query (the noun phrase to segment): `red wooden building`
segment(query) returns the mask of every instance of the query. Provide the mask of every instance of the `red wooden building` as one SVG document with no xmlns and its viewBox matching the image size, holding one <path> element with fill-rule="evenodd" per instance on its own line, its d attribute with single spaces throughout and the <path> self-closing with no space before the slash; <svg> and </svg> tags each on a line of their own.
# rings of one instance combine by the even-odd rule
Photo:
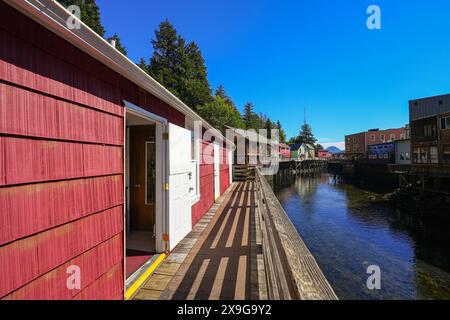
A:
<svg viewBox="0 0 450 320">
<path fill-rule="evenodd" d="M 194 122 L 202 119 L 178 99 L 86 26 L 71 31 L 66 23 L 70 13 L 52 0 L 7 1 L 0 3 L 0 299 L 123 299 L 126 277 L 126 249 L 154 253 L 171 251 L 230 184 L 231 174 L 229 159 L 233 158 L 230 148 L 225 142 L 209 147 L 210 143 L 193 134 Z M 78 289 L 67 288 L 68 266 L 79 266 L 82 286 Z M 215 159 L 211 165 L 202 161 L 202 155 L 207 152 Z M 211 128 L 204 121 L 202 131 Z"/>
<path fill-rule="evenodd" d="M 330 159 L 332 158 L 332 154 L 327 150 L 318 150 L 317 153 L 317 157 L 320 159 Z"/>
</svg>

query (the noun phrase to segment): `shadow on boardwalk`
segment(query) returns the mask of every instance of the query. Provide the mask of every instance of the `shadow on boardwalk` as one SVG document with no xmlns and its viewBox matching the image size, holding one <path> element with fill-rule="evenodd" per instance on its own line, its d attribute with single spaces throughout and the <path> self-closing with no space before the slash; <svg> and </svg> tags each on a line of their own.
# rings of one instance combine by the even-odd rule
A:
<svg viewBox="0 0 450 320">
<path fill-rule="evenodd" d="M 161 298 L 166 298 L 178 300 L 189 300 L 218 299 L 223 300 L 259 298 L 258 282 L 252 284 L 252 271 L 257 272 L 256 265 L 256 252 L 251 251 L 251 240 L 255 241 L 255 233 L 251 230 L 255 220 L 254 207 L 254 185 L 251 181 L 238 184 L 218 211 L 196 243 L 186 258 Z"/>
</svg>

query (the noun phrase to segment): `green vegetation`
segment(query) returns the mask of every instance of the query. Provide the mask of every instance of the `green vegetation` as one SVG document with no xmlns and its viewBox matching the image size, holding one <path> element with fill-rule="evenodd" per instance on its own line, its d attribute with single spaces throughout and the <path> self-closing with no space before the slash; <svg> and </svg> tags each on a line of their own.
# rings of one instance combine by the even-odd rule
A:
<svg viewBox="0 0 450 320">
<path fill-rule="evenodd" d="M 95 0 L 56 0 L 61 4 L 67 8 L 72 5 L 75 5 L 81 8 L 81 20 L 88 26 L 103 38 L 105 34 L 105 28 L 101 25 L 100 12 L 99 8 L 97 5 Z"/>
<path fill-rule="evenodd" d="M 57 0 L 60 4 L 67 8 L 72 5 L 75 5 L 79 7 L 81 12 L 81 19 L 85 24 L 102 37 L 106 37 L 105 36 L 106 31 L 101 22 L 100 10 L 95 0 Z M 112 40 L 116 40 L 116 48 L 125 55 L 127 55 L 127 51 L 122 45 L 119 37 L 116 32 L 114 35 L 107 38 L 108 41 Z"/>
<path fill-rule="evenodd" d="M 142 57 L 137 65 L 195 111 L 214 127 L 222 131 L 228 126 L 237 128 L 252 129 L 267 129 L 270 138 L 272 129 L 280 129 L 280 142 L 286 142 L 286 135 L 279 121 L 273 121 L 264 114 L 256 113 L 253 103 L 249 102 L 245 104 L 242 115 L 223 85 L 219 85 L 213 95 L 210 84 L 207 78 L 207 67 L 199 46 L 194 42 L 188 42 L 181 36 L 170 22 L 166 20 L 161 23 L 151 42 L 153 53 L 149 61 Z M 78 5 L 81 10 L 81 20 L 102 37 L 105 37 L 106 30 L 101 23 L 100 10 L 95 0 L 58 0 L 63 6 Z M 115 33 L 106 40 L 115 40 L 117 49 L 127 56 L 127 51 L 121 42 L 118 34 Z"/>
<path fill-rule="evenodd" d="M 115 32 L 114 35 L 108 38 L 107 39 L 108 42 L 112 42 L 110 41 L 115 40 L 116 42 L 116 49 L 126 56 L 127 55 L 127 51 L 125 47 L 123 46 L 119 37 Z"/>
<path fill-rule="evenodd" d="M 316 147 L 316 148 L 320 148 L 323 149 L 323 148 L 320 144 L 316 145 L 317 140 L 313 134 L 311 126 L 307 123 L 305 122 L 301 127 L 300 131 L 298 136 L 291 138 L 289 141 L 290 144 L 299 143 L 304 143 L 309 144 Z"/>
</svg>

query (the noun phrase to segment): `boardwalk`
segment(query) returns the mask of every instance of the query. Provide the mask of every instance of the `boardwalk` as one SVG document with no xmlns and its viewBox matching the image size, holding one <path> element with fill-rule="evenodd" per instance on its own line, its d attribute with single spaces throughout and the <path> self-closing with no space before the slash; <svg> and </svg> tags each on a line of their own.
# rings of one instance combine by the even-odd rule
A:
<svg viewBox="0 0 450 320">
<path fill-rule="evenodd" d="M 261 235 L 255 211 L 254 182 L 242 182 L 234 184 L 231 188 L 196 226 L 193 230 L 155 272 L 135 295 L 133 299 L 155 299 L 198 300 L 208 299 L 217 300 L 267 299 L 263 258 L 261 253 Z"/>
</svg>

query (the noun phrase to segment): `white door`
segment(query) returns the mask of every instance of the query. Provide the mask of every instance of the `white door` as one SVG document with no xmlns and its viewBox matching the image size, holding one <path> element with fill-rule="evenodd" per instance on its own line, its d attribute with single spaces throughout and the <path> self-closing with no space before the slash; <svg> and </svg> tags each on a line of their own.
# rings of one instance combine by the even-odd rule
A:
<svg viewBox="0 0 450 320">
<path fill-rule="evenodd" d="M 168 153 L 169 159 L 169 231 L 170 251 L 192 230 L 191 202 L 190 199 L 190 181 L 189 177 L 191 172 L 191 131 L 169 123 L 168 127 L 169 131 L 169 151 Z"/>
<path fill-rule="evenodd" d="M 214 183 L 215 199 L 219 198 L 220 196 L 220 150 L 219 145 L 218 143 L 214 143 Z"/>
</svg>

